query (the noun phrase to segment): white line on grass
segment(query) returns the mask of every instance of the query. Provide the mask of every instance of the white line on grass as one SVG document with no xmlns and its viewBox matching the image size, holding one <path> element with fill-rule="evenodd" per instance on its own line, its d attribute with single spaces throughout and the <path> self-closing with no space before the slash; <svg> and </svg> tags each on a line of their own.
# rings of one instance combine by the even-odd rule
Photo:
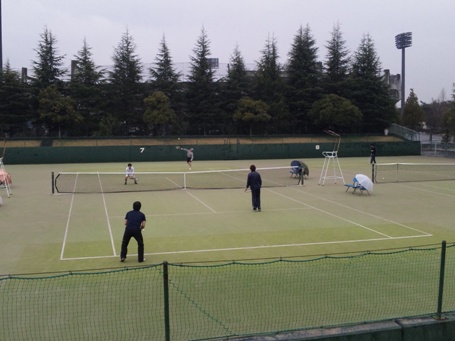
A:
<svg viewBox="0 0 455 341">
<path fill-rule="evenodd" d="M 75 195 L 75 191 L 77 184 L 78 179 L 78 175 L 76 175 L 75 181 L 73 189 L 73 192 L 70 205 L 67 221 L 65 229 L 64 237 L 60 256 L 60 260 L 61 260 L 65 259 L 63 258 L 66 242 L 69 229 L 69 225 L 71 217 L 74 200 Z"/>
<path fill-rule="evenodd" d="M 201 215 L 224 214 L 246 213 L 250 213 L 252 211 L 249 209 L 247 210 L 238 210 L 226 211 L 206 212 L 208 211 L 200 212 L 196 212 L 174 213 L 152 214 L 145 214 L 149 217 L 153 217 L 182 216 Z M 313 208 L 307 207 L 297 207 L 295 208 L 283 208 L 267 209 L 267 212 L 271 212 L 276 211 L 274 212 L 285 211 L 308 210 L 312 209 Z M 122 216 L 112 216 L 110 217 L 114 219 L 117 218 L 122 218 Z"/>
<path fill-rule="evenodd" d="M 166 181 L 167 180 L 173 184 L 177 187 L 180 188 L 184 188 L 181 186 L 177 183 L 170 179 L 171 178 L 166 177 Z"/>
<path fill-rule="evenodd" d="M 299 200 L 294 199 L 285 195 L 279 193 L 272 190 L 268 189 L 268 191 L 292 201 L 296 202 L 309 207 L 313 208 L 313 209 L 341 220 L 360 227 L 388 238 L 393 238 L 393 237 L 377 231 L 366 226 L 355 222 L 351 220 L 343 218 L 339 216 L 329 212 L 325 210 L 320 209 L 311 205 L 309 205 Z"/>
<path fill-rule="evenodd" d="M 198 201 L 214 213 L 218 213 L 214 210 L 209 206 L 201 200 L 194 195 L 188 190 L 186 190 L 186 193 Z"/>
<path fill-rule="evenodd" d="M 207 249 L 192 250 L 176 251 L 160 252 L 150 253 L 145 253 L 146 256 L 167 255 L 180 254 L 199 253 L 218 252 L 233 251 L 237 251 L 257 249 L 265 249 L 276 248 L 308 246 L 351 243 L 364 242 L 379 241 L 390 240 L 390 238 L 377 238 L 373 239 L 364 239 L 332 241 L 304 243 L 286 244 L 268 245 L 252 246 L 229 248 Z M 61 260 L 82 260 L 93 259 L 112 258 L 115 256 L 95 256 L 91 257 L 82 257 L 66 258 Z M 393 237 L 393 239 L 402 239 L 421 238 L 426 236 L 413 236 Z M 130 254 L 130 257 L 138 255 L 136 254 Z"/>
<path fill-rule="evenodd" d="M 455 191 L 455 189 L 443 188 L 426 184 L 419 184 L 420 187 L 413 186 L 401 184 L 397 185 L 406 188 L 416 190 L 437 195 L 446 196 L 454 199 L 455 195 L 452 194 L 442 193 L 441 194 L 440 190 L 451 191 Z M 427 190 L 422 188 L 420 188 L 424 186 L 437 189 L 440 191 L 435 191 Z"/>
<path fill-rule="evenodd" d="M 111 225 L 110 223 L 109 216 L 106 203 L 105 196 L 102 185 L 100 175 L 98 174 L 99 183 L 101 191 L 104 208 L 105 213 L 107 221 L 107 225 L 111 242 L 111 244 L 114 256 L 117 256 L 115 248 Z"/>
<path fill-rule="evenodd" d="M 69 211 L 66 225 L 64 235 L 61 252 L 60 256 L 60 260 L 64 260 L 64 258 L 63 258 L 66 242 L 69 228 L 69 224 L 71 216 L 74 199 L 75 195 L 73 193 L 72 196 Z"/>
<path fill-rule="evenodd" d="M 348 209 L 367 215 L 375 218 L 381 220 L 412 230 L 413 230 L 420 233 L 424 236 L 432 236 L 432 234 L 428 233 L 412 227 L 393 221 L 380 216 L 379 216 L 359 210 L 339 203 L 335 201 L 329 200 L 328 199 L 317 196 L 310 193 L 302 190 L 289 187 L 290 188 L 296 191 L 302 192 L 306 194 L 305 195 L 314 197 L 318 199 L 326 201 L 342 207 Z M 395 237 L 390 237 L 393 238 L 397 238 Z"/>
</svg>

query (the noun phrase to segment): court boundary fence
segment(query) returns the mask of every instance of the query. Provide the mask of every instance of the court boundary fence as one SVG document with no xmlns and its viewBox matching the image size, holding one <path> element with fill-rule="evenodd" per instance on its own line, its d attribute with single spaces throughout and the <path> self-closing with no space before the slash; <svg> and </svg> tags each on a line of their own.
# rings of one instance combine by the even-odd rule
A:
<svg viewBox="0 0 455 341">
<path fill-rule="evenodd" d="M 254 337 L 289 332 L 369 323 L 421 316 L 430 316 L 435 320 L 441 320 L 455 311 L 455 243 L 448 245 L 444 240 L 440 245 L 407 249 L 370 252 L 346 256 L 326 255 L 319 258 L 206 264 L 172 264 L 165 261 L 159 264 L 92 272 L 76 272 L 48 275 L 9 275 L 0 277 L 0 317 L 3 323 L 0 339 L 5 340 L 21 339 L 98 340 L 127 339 L 142 340 L 224 340 L 242 337 Z"/>
</svg>

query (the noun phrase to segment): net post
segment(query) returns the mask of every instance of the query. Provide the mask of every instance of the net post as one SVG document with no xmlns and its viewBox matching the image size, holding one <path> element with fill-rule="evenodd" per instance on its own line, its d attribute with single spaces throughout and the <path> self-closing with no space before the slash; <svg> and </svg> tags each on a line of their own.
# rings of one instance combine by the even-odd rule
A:
<svg viewBox="0 0 455 341">
<path fill-rule="evenodd" d="M 444 240 L 442 241 L 441 254 L 440 273 L 439 284 L 438 299 L 437 314 L 436 319 L 441 320 L 442 318 L 442 304 L 443 298 L 444 278 L 445 269 L 446 251 L 446 241 Z"/>
<path fill-rule="evenodd" d="M 170 341 L 170 333 L 169 300 L 169 291 L 168 270 L 168 262 L 164 260 L 163 265 L 163 283 L 164 297 L 163 295 L 164 303 L 164 319 L 165 337 L 165 341 Z"/>
<path fill-rule="evenodd" d="M 377 183 L 375 178 L 374 163 L 372 163 L 371 165 L 372 167 L 372 171 L 371 169 L 372 173 L 372 179 L 373 183 Z"/>
<path fill-rule="evenodd" d="M 51 188 L 52 194 L 55 194 L 55 187 L 54 182 L 55 184 L 54 180 L 55 182 L 54 172 L 51 172 Z"/>
</svg>

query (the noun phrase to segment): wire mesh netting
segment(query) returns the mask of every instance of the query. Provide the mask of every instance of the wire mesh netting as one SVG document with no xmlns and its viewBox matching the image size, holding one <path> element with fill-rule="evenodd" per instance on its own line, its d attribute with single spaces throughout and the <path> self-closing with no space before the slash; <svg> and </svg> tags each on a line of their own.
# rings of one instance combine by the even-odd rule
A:
<svg viewBox="0 0 455 341">
<path fill-rule="evenodd" d="M 435 314 L 438 303 L 441 256 L 441 248 L 427 248 L 378 253 L 367 253 L 350 256 L 328 256 L 304 260 L 280 260 L 264 262 L 237 262 L 213 265 L 169 264 L 167 276 L 163 276 L 163 264 L 98 272 L 86 272 L 41 276 L 10 276 L 0 279 L 0 316 L 3 326 L 0 330 L 0 340 L 50 340 L 165 340 L 165 303 L 168 301 L 170 340 L 195 340 L 335 326 L 430 314 Z M 455 311 L 455 246 L 447 247 L 443 311 Z"/>
<path fill-rule="evenodd" d="M 455 180 L 455 163 L 379 163 L 374 165 L 374 176 L 375 182 L 379 183 L 402 182 L 437 181 L 440 180 Z"/>
<path fill-rule="evenodd" d="M 217 189 L 244 188 L 246 184 L 247 176 L 250 171 L 249 169 L 229 169 L 227 170 L 199 171 L 187 172 L 136 172 L 135 174 L 138 179 L 137 184 L 130 183 L 125 186 L 125 173 L 121 172 L 61 172 L 56 174 L 54 182 L 55 190 L 59 193 L 97 193 L 132 192 L 183 189 L 187 188 L 194 189 Z M 257 168 L 257 171 L 261 174 L 263 187 L 278 187 L 291 185 L 295 185 L 296 181 L 290 178 L 290 166 L 284 167 Z"/>
</svg>

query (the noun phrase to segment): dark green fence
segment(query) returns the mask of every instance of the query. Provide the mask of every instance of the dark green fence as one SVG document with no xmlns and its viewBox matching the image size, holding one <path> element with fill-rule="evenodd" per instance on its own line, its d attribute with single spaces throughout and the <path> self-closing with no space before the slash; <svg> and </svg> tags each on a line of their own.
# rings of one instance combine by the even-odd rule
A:
<svg viewBox="0 0 455 341">
<path fill-rule="evenodd" d="M 5 159 L 5 164 L 43 164 L 76 163 L 119 162 L 178 161 L 185 157 L 181 151 L 176 149 L 174 145 L 131 145 L 121 146 L 61 147 L 52 147 L 48 146 L 36 147 L 8 147 Z M 229 143 L 217 145 L 192 145 L 195 149 L 196 160 L 223 160 L 276 159 L 322 158 L 322 151 L 333 151 L 333 142 L 314 143 L 265 143 L 251 144 Z M 420 155 L 420 142 L 410 141 L 402 141 L 398 142 L 386 142 L 376 143 L 377 150 L 379 156 Z M 338 157 L 369 157 L 370 142 L 347 142 L 341 144 Z"/>
<path fill-rule="evenodd" d="M 0 316 L 2 323 L 0 330 L 0 340 L 205 340 L 362 323 L 406 317 L 432 315 L 440 319 L 444 313 L 455 311 L 455 245 L 446 246 L 444 241 L 441 247 L 422 248 L 397 251 L 368 253 L 349 256 L 328 256 L 304 260 L 279 260 L 264 262 L 236 262 L 212 265 L 161 264 L 96 272 L 77 272 L 45 276 L 6 276 L 0 280 Z"/>
</svg>

